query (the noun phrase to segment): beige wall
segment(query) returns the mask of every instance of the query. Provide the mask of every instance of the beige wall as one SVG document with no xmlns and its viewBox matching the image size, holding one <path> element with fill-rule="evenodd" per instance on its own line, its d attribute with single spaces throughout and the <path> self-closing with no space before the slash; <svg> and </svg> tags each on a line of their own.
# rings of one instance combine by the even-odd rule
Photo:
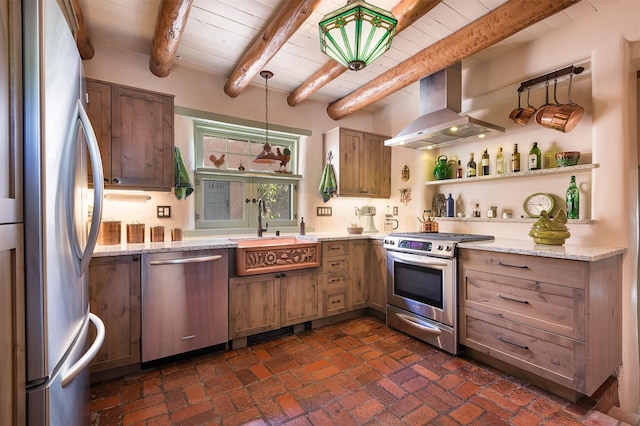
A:
<svg viewBox="0 0 640 426">
<path fill-rule="evenodd" d="M 309 227 L 321 231 L 342 231 L 347 223 L 355 221 L 354 207 L 369 204 L 377 207 L 376 226 L 381 230 L 386 206 L 399 206 L 400 230 L 418 230 L 416 216 L 429 207 L 436 187 L 424 187 L 424 181 L 430 180 L 435 157 L 442 153 L 466 161 L 473 150 L 477 157 L 485 146 L 494 157 L 497 146 L 503 146 L 508 153 L 517 142 L 524 157 L 533 141 L 539 142 L 543 151 L 555 144 L 563 149 L 583 151 L 583 161 L 598 163 L 599 168 L 579 176 L 583 183 L 581 215 L 595 220 L 592 224 L 572 225 L 569 244 L 620 246 L 629 247 L 623 266 L 623 365 L 620 371 L 620 395 L 623 409 L 640 411 L 637 284 L 638 230 L 637 70 L 640 66 L 640 20 L 636 0 L 610 6 L 605 4 L 596 17 L 568 25 L 508 54 L 477 66 L 463 75 L 464 110 L 475 116 L 505 126 L 506 134 L 481 142 L 469 142 L 444 149 L 440 153 L 394 148 L 392 155 L 392 198 L 388 200 L 356 199 L 333 199 L 324 205 L 316 191 L 322 168 L 322 133 L 338 125 L 395 136 L 418 112 L 417 102 L 395 104 L 373 114 L 361 112 L 335 123 L 327 117 L 324 105 L 308 101 L 295 108 L 287 107 L 284 93 L 270 92 L 270 123 L 308 129 L 314 133 L 302 146 L 300 164 L 304 180 L 301 186 L 300 211 Z M 263 120 L 264 91 L 259 81 L 235 99 L 228 98 L 221 90 L 226 80 L 176 66 L 169 77 L 160 80 L 148 71 L 148 55 L 128 53 L 103 46 L 96 46 L 96 57 L 84 63 L 88 77 L 174 94 L 176 105 L 255 120 Z M 542 129 L 532 123 L 523 127 L 509 122 L 507 118 L 516 101 L 515 90 L 520 82 L 571 64 L 585 65 L 586 72 L 574 80 L 573 99 L 585 107 L 585 116 L 576 129 L 568 134 Z M 524 197 L 531 192 L 550 192 L 563 200 L 569 176 L 520 179 L 488 185 L 446 185 L 437 190 L 463 197 L 467 204 L 477 199 L 485 213 L 488 203 L 510 208 L 519 216 Z M 105 216 L 129 222 L 134 219 L 151 224 L 155 223 L 155 204 L 172 204 L 175 208 L 171 223 L 188 229 L 193 227 L 193 197 L 179 203 L 170 193 L 152 193 L 153 200 L 126 203 L 111 201 L 105 205 Z M 526 239 L 530 223 L 442 222 L 441 231 L 471 232 Z M 176 115 L 176 142 L 189 164 L 194 165 L 190 122 Z M 412 188 L 412 200 L 406 207 L 399 202 L 399 188 L 407 185 Z M 315 206 L 333 206 L 333 218 L 315 218 Z M 543 104 L 544 92 L 538 87 L 532 94 L 532 104 Z M 406 183 L 399 179 L 403 164 L 411 168 L 411 179 Z M 559 84 L 559 101 L 566 99 L 566 81 Z"/>
</svg>

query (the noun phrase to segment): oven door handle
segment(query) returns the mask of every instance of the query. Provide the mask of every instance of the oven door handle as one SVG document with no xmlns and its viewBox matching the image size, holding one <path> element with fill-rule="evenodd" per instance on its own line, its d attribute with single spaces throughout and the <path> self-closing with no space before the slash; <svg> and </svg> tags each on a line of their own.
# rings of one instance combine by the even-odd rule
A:
<svg viewBox="0 0 640 426">
<path fill-rule="evenodd" d="M 431 324 L 421 321 L 420 320 L 406 315 L 401 313 L 394 314 L 401 320 L 410 325 L 418 328 L 421 330 L 431 334 L 440 335 L 442 331 L 437 327 Z"/>
<path fill-rule="evenodd" d="M 415 255 L 398 252 L 389 252 L 389 256 L 394 260 L 398 260 L 411 263 L 416 265 L 423 266 L 446 267 L 450 264 L 451 260 L 440 259 L 427 256 L 423 255 Z"/>
</svg>

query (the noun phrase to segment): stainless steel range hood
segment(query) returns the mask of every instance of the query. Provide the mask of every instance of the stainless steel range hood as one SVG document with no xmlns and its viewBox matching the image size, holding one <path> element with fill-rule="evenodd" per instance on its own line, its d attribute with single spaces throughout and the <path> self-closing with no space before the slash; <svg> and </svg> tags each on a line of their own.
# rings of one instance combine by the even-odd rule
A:
<svg viewBox="0 0 640 426">
<path fill-rule="evenodd" d="M 465 139 L 475 137 L 485 137 L 493 134 L 504 133 L 505 128 L 479 120 L 466 115 L 460 115 L 462 98 L 461 81 L 461 63 L 459 62 L 447 68 L 420 80 L 420 116 L 411 123 L 395 137 L 385 141 L 385 146 L 397 146 L 417 149 L 450 144 Z"/>
</svg>

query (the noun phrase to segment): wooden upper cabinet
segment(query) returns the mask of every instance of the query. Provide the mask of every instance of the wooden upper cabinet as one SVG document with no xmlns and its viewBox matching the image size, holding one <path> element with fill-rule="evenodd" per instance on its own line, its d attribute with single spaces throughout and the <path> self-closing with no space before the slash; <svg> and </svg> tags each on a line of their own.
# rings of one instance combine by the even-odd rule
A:
<svg viewBox="0 0 640 426">
<path fill-rule="evenodd" d="M 86 81 L 86 89 L 89 101 L 87 105 L 87 112 L 98 141 L 102 162 L 105 186 L 111 182 L 111 86 L 105 83 L 89 80 Z M 89 182 L 93 182 L 93 177 L 92 168 L 89 166 Z"/>
<path fill-rule="evenodd" d="M 89 116 L 100 145 L 105 179 L 105 188 L 168 190 L 173 186 L 174 167 L 173 154 L 173 96 L 102 82 L 87 80 L 87 87 L 89 99 Z"/>
<path fill-rule="evenodd" d="M 390 198 L 391 164 L 391 148 L 384 146 L 384 141 L 390 137 L 343 128 L 336 128 L 323 135 L 324 153 L 324 160 L 331 150 L 338 187 L 338 195 L 353 197 Z"/>
</svg>

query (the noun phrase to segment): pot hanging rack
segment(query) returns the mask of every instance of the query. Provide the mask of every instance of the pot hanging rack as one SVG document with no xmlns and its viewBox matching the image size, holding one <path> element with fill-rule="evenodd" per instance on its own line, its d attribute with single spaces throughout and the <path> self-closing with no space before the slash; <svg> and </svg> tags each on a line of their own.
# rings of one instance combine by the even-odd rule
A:
<svg viewBox="0 0 640 426">
<path fill-rule="evenodd" d="M 584 71 L 584 67 L 577 67 L 571 64 L 570 66 L 554 71 L 548 73 L 532 79 L 522 82 L 517 90 L 520 94 L 526 89 L 530 87 L 538 85 L 568 74 L 572 74 L 576 75 L 581 73 Z"/>
</svg>

